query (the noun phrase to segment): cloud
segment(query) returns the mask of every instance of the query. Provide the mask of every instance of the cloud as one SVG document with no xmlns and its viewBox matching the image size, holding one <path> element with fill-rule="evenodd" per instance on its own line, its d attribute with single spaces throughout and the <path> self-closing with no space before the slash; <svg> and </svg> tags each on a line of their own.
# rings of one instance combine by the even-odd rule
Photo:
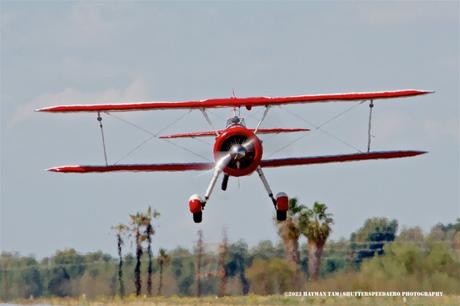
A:
<svg viewBox="0 0 460 306">
<path fill-rule="evenodd" d="M 137 78 L 126 87 L 121 89 L 113 88 L 109 88 L 101 91 L 91 92 L 85 92 L 72 88 L 66 88 L 59 92 L 43 94 L 28 102 L 18 106 L 11 117 L 8 121 L 8 125 L 10 126 L 21 123 L 30 119 L 34 114 L 34 110 L 42 107 L 60 104 L 88 104 L 114 102 L 130 102 L 145 101 L 149 95 L 148 87 L 142 78 Z"/>
</svg>

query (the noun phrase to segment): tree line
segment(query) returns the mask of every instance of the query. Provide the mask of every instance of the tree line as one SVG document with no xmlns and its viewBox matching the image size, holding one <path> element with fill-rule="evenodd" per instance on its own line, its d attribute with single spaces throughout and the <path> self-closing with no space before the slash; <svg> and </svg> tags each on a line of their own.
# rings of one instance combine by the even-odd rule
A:
<svg viewBox="0 0 460 306">
<path fill-rule="evenodd" d="M 167 295 L 197 296 L 210 295 L 281 294 L 285 291 L 312 289 L 346 290 L 367 289 L 381 290 L 430 289 L 460 294 L 460 218 L 449 224 L 436 224 L 427 235 L 418 227 L 404 228 L 398 232 L 398 221 L 385 218 L 370 218 L 347 239 L 332 241 L 328 239 L 333 227 L 333 217 L 325 204 L 316 202 L 310 207 L 299 204 L 298 199 L 290 199 L 287 220 L 282 222 L 273 221 L 281 240 L 275 244 L 267 239 L 250 248 L 243 240 L 229 242 L 225 230 L 218 248 L 210 248 L 203 231 L 198 231 L 196 244 L 193 250 L 179 247 L 168 251 L 152 245 L 152 236 L 156 234 L 155 221 L 161 215 L 150 207 L 145 211 L 130 215 L 128 224 L 119 224 L 113 227 L 118 256 L 114 257 L 101 251 L 82 254 L 73 249 L 59 250 L 52 256 L 38 260 L 32 256 L 21 256 L 16 253 L 2 253 L 0 257 L 0 300 L 48 296 L 84 296 Z M 128 241 L 134 244 L 133 254 L 126 251 Z"/>
</svg>

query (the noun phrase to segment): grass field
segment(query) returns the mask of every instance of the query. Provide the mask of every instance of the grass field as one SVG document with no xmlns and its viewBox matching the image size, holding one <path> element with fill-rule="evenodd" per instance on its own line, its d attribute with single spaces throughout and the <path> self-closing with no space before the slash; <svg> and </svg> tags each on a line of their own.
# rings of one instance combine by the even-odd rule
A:
<svg viewBox="0 0 460 306">
<path fill-rule="evenodd" d="M 453 305 L 457 306 L 460 305 L 460 296 L 426 297 L 410 297 L 405 299 L 401 297 L 365 297 L 361 298 L 351 297 L 328 297 L 324 298 L 316 297 L 294 297 L 272 296 L 262 296 L 251 295 L 247 296 L 235 296 L 219 298 L 215 297 L 205 297 L 201 298 L 185 297 L 164 297 L 142 298 L 128 297 L 122 300 L 118 299 L 106 298 L 93 299 L 59 298 L 41 299 L 17 301 L 12 304 L 41 305 L 51 305 L 74 306 L 80 305 L 97 306 L 107 305 L 107 306 L 130 305 L 159 305 L 163 306 L 176 305 L 214 305 L 218 306 L 241 305 L 339 305 L 370 305 L 374 306 L 381 305 L 420 305 Z"/>
</svg>

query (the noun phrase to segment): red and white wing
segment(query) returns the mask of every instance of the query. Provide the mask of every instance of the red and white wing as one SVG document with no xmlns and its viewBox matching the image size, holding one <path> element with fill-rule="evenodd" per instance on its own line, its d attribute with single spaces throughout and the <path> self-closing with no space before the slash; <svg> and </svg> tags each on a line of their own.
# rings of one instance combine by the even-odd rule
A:
<svg viewBox="0 0 460 306">
<path fill-rule="evenodd" d="M 190 171 L 210 170 L 214 168 L 214 163 L 171 163 L 169 164 L 121 164 L 104 166 L 100 165 L 75 165 L 54 167 L 47 169 L 48 171 L 64 173 L 91 173 L 114 172 L 126 171 L 133 172 L 149 172 Z M 275 167 L 293 166 L 339 162 L 356 161 L 364 160 L 383 159 L 410 157 L 426 153 L 423 151 L 385 151 L 381 152 L 376 152 L 326 156 L 287 158 L 262 160 L 260 165 L 264 168 Z"/>
<path fill-rule="evenodd" d="M 198 132 L 180 133 L 176 134 L 159 136 L 160 139 L 184 138 L 207 137 L 216 136 L 216 132 L 217 131 L 204 131 L 202 132 Z M 310 131 L 309 129 L 301 128 L 260 128 L 257 130 L 257 134 L 271 134 L 288 133 L 303 132 Z M 219 130 L 217 133 L 220 134 L 224 132 L 224 130 Z M 255 129 L 248 129 L 254 133 Z"/>
<path fill-rule="evenodd" d="M 303 165 L 320 164 L 339 162 L 358 161 L 366 160 L 383 159 L 387 159 L 409 157 L 411 157 L 427 153 L 423 151 L 383 151 L 381 152 L 359 153 L 352 154 L 338 155 L 322 156 L 306 157 L 288 158 L 274 159 L 262 160 L 260 166 L 264 168 L 276 167 L 295 166 Z"/>
<path fill-rule="evenodd" d="M 131 164 L 101 165 L 76 165 L 60 166 L 47 169 L 48 171 L 64 173 L 92 173 L 115 172 L 127 171 L 132 172 L 170 172 L 177 171 L 193 171 L 208 170 L 214 168 L 214 163 L 171 163 L 167 164 Z"/>
<path fill-rule="evenodd" d="M 148 102 L 108 104 L 95 104 L 59 105 L 37 109 L 37 111 L 44 112 L 99 112 L 156 110 L 179 109 L 200 109 L 213 108 L 236 107 L 245 107 L 249 109 L 253 107 L 282 105 L 291 104 L 317 103 L 347 101 L 356 101 L 386 99 L 408 97 L 432 93 L 432 91 L 409 89 L 404 90 L 372 92 L 338 93 L 330 94 L 308 95 L 280 97 L 256 97 L 236 98 L 238 97 L 176 102 Z"/>
</svg>

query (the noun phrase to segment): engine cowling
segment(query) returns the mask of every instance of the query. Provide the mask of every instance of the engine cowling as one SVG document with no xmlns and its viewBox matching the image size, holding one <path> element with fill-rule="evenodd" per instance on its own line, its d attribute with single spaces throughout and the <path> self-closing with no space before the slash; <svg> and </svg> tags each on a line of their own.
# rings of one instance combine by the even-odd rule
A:
<svg viewBox="0 0 460 306">
<path fill-rule="evenodd" d="M 289 199 L 286 193 L 282 192 L 278 192 L 275 197 L 276 201 L 276 209 L 282 211 L 287 211 L 289 208 Z"/>
<path fill-rule="evenodd" d="M 237 177 L 247 175 L 253 172 L 261 162 L 263 150 L 261 141 L 253 132 L 241 125 L 233 125 L 227 129 L 217 137 L 214 146 L 214 157 L 217 162 L 220 158 L 226 154 L 233 154 L 234 158 L 224 167 L 223 172 L 229 175 Z M 243 147 L 241 145 L 249 143 L 249 144 Z"/>
<path fill-rule="evenodd" d="M 202 211 L 202 200 L 200 196 L 198 195 L 192 195 L 189 199 L 189 206 L 190 212 L 194 214 Z"/>
</svg>

